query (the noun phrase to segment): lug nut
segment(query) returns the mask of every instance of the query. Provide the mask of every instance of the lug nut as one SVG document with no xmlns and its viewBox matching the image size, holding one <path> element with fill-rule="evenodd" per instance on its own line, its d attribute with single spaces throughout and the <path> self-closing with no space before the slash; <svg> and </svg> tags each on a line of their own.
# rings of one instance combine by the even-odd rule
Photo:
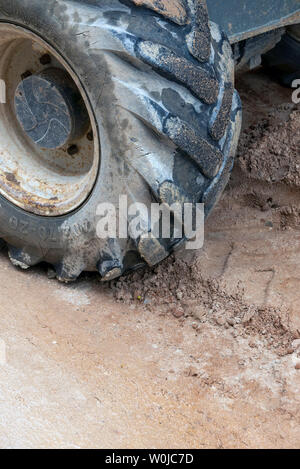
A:
<svg viewBox="0 0 300 469">
<path fill-rule="evenodd" d="M 67 152 L 70 156 L 72 156 L 78 153 L 79 150 L 77 145 L 72 145 L 68 147 Z"/>
<path fill-rule="evenodd" d="M 93 131 L 92 130 L 87 133 L 87 138 L 89 141 L 93 141 Z"/>
<path fill-rule="evenodd" d="M 44 54 L 44 55 L 40 57 L 40 63 L 43 65 L 47 65 L 51 63 L 51 56 L 48 54 Z"/>
</svg>

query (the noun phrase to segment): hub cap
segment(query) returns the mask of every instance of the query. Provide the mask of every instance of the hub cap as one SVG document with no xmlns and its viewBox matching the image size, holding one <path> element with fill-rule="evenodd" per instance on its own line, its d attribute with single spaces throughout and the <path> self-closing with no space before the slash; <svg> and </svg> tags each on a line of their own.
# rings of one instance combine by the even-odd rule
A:
<svg viewBox="0 0 300 469">
<path fill-rule="evenodd" d="M 34 143 L 42 148 L 52 149 L 59 148 L 68 143 L 83 136 L 84 132 L 88 130 L 89 118 L 82 99 L 78 91 L 74 86 L 70 77 L 60 69 L 53 69 L 46 70 L 38 75 L 33 75 L 28 77 L 21 81 L 15 92 L 15 104 L 16 114 L 19 122 L 24 131 L 31 139 Z"/>
</svg>

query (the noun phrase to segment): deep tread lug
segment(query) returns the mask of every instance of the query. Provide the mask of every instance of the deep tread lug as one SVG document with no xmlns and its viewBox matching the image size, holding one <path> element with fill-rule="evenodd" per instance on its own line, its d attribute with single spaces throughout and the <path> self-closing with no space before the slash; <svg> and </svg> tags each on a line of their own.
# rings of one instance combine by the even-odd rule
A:
<svg viewBox="0 0 300 469">
<path fill-rule="evenodd" d="M 70 283 L 76 281 L 77 279 L 85 269 L 84 263 L 79 259 L 74 256 L 74 258 L 70 257 L 66 258 L 60 263 L 54 266 L 55 268 L 57 278 L 60 282 L 65 283 Z"/>
<path fill-rule="evenodd" d="M 187 39 L 187 43 L 191 54 L 201 62 L 207 62 L 209 59 L 211 51 L 211 35 L 209 27 L 209 22 L 208 13 L 206 8 L 203 4 L 198 1 L 194 2 L 192 7 L 194 15 L 194 22 L 192 31 Z"/>
<path fill-rule="evenodd" d="M 211 135 L 215 140 L 219 141 L 224 135 L 229 121 L 233 97 L 234 89 L 232 84 L 226 84 L 222 101 L 221 107 L 215 121 L 211 127 L 210 131 Z"/>
<path fill-rule="evenodd" d="M 181 205 L 185 203 L 190 203 L 192 202 L 189 197 L 185 194 L 183 192 L 177 185 L 170 181 L 164 181 L 166 182 L 162 183 L 159 189 L 159 195 L 161 202 L 165 204 L 170 207 L 171 206 L 176 203 L 178 203 Z"/>
<path fill-rule="evenodd" d="M 26 270 L 33 266 L 34 266 L 41 262 L 43 258 L 42 254 L 38 253 L 38 250 L 34 248 L 15 248 L 14 246 L 8 245 L 8 251 L 9 257 L 13 265 L 21 268 L 24 270 Z"/>
<path fill-rule="evenodd" d="M 218 81 L 213 77 L 204 69 L 193 64 L 183 57 L 180 57 L 165 46 L 158 45 L 149 41 L 141 41 L 138 46 L 138 52 L 142 60 L 154 67 L 158 68 L 162 72 L 185 85 L 200 99 L 208 104 L 212 104 L 217 101 L 218 93 Z"/>
<path fill-rule="evenodd" d="M 239 96 L 236 91 L 234 95 L 235 98 L 232 107 L 231 114 L 230 127 L 228 132 L 227 147 L 225 153 L 225 160 L 220 172 L 214 179 L 209 187 L 204 194 L 202 202 L 204 203 L 206 216 L 210 213 L 212 208 L 218 201 L 229 179 L 232 168 L 234 163 L 234 159 L 238 143 L 238 137 L 240 133 L 242 121 L 242 113 Z"/>
<path fill-rule="evenodd" d="M 97 267 L 99 272 L 101 276 L 101 281 L 109 281 L 114 279 L 118 277 L 122 274 L 123 270 L 123 265 L 120 264 L 119 260 L 115 260 L 111 260 L 101 261 L 99 262 Z"/>
<path fill-rule="evenodd" d="M 172 117 L 167 120 L 165 125 L 167 134 L 180 149 L 191 155 L 192 159 L 196 162 L 204 175 L 212 179 L 218 172 L 222 163 L 222 153 L 215 147 L 195 133 L 194 129 L 188 126 L 187 124 L 176 117 Z"/>
<path fill-rule="evenodd" d="M 167 257 L 169 253 L 166 250 L 159 240 L 157 239 L 149 232 L 141 236 L 140 240 L 138 244 L 138 250 L 142 258 L 146 261 L 149 266 L 153 266 L 160 262 Z"/>
</svg>

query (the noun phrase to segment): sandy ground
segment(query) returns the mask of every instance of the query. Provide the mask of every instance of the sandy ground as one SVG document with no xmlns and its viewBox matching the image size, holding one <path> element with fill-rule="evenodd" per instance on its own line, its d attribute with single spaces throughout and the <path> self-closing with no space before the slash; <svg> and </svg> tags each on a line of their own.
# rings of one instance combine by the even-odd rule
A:
<svg viewBox="0 0 300 469">
<path fill-rule="evenodd" d="M 291 91 L 272 83 L 261 71 L 239 77 L 238 88 L 244 101 L 244 129 L 237 163 L 229 186 L 207 225 L 205 248 L 186 264 L 180 252 L 154 270 L 136 274 L 103 287 L 94 275 L 84 275 L 74 284 L 66 286 L 48 278 L 43 265 L 23 273 L 11 265 L 5 252 L 0 253 L 0 348 L 3 352 L 0 367 L 0 446 L 29 448 L 212 448 L 296 448 L 300 446 L 300 240 L 299 223 L 300 203 L 298 174 L 300 166 L 299 110 L 291 102 Z M 5 345 L 6 362 L 2 359 Z"/>
</svg>

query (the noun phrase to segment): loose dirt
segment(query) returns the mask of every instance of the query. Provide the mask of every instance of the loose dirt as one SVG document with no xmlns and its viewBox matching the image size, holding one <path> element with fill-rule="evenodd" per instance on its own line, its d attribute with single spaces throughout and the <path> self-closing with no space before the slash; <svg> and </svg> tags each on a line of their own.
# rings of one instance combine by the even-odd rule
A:
<svg viewBox="0 0 300 469">
<path fill-rule="evenodd" d="M 289 307 L 291 299 L 279 302 L 273 300 L 272 295 L 279 294 L 278 288 L 273 288 L 278 276 L 285 275 L 286 259 L 288 253 L 287 244 L 292 248 L 292 254 L 296 263 L 299 238 L 300 136 L 300 108 L 292 103 L 272 104 L 272 92 L 276 88 L 261 72 L 241 78 L 241 96 L 245 106 L 243 131 L 238 150 L 237 160 L 230 183 L 217 209 L 208 222 L 204 249 L 200 253 L 181 252 L 166 260 L 152 271 L 138 272 L 112 283 L 116 299 L 129 304 L 134 301 L 150 311 L 171 314 L 179 318 L 193 317 L 201 323 L 206 322 L 226 327 L 239 323 L 238 333 L 244 335 L 261 335 L 281 354 L 290 349 L 290 343 L 300 335 L 298 318 L 291 322 Z M 247 89 L 244 82 L 251 76 L 265 88 L 268 82 L 268 101 L 259 105 L 259 119 L 252 121 L 256 114 L 260 95 L 254 101 L 255 89 Z M 276 246 L 276 257 L 281 256 L 281 262 L 277 264 L 270 246 Z M 289 91 L 281 89 L 284 99 Z M 218 248 L 225 251 L 221 257 Z M 249 260 L 245 266 L 245 254 Z M 257 250 L 261 251 L 258 260 Z M 233 267 L 232 258 L 236 259 Z"/>
<path fill-rule="evenodd" d="M 244 104 L 244 124 L 237 160 L 230 183 L 216 209 L 207 222 L 204 248 L 199 252 L 178 252 L 154 269 L 135 273 L 104 286 L 94 275 L 85 275 L 74 284 L 65 286 L 47 278 L 42 265 L 25 273 L 11 266 L 4 252 L 0 257 L 0 337 L 6 348 L 6 363 L 0 365 L 0 447 L 86 447 L 133 448 L 137 447 L 176 448 L 265 448 L 300 447 L 300 241 L 299 224 L 300 202 L 300 108 L 291 103 L 291 90 L 281 88 L 259 70 L 238 78 L 237 85 Z"/>
</svg>

